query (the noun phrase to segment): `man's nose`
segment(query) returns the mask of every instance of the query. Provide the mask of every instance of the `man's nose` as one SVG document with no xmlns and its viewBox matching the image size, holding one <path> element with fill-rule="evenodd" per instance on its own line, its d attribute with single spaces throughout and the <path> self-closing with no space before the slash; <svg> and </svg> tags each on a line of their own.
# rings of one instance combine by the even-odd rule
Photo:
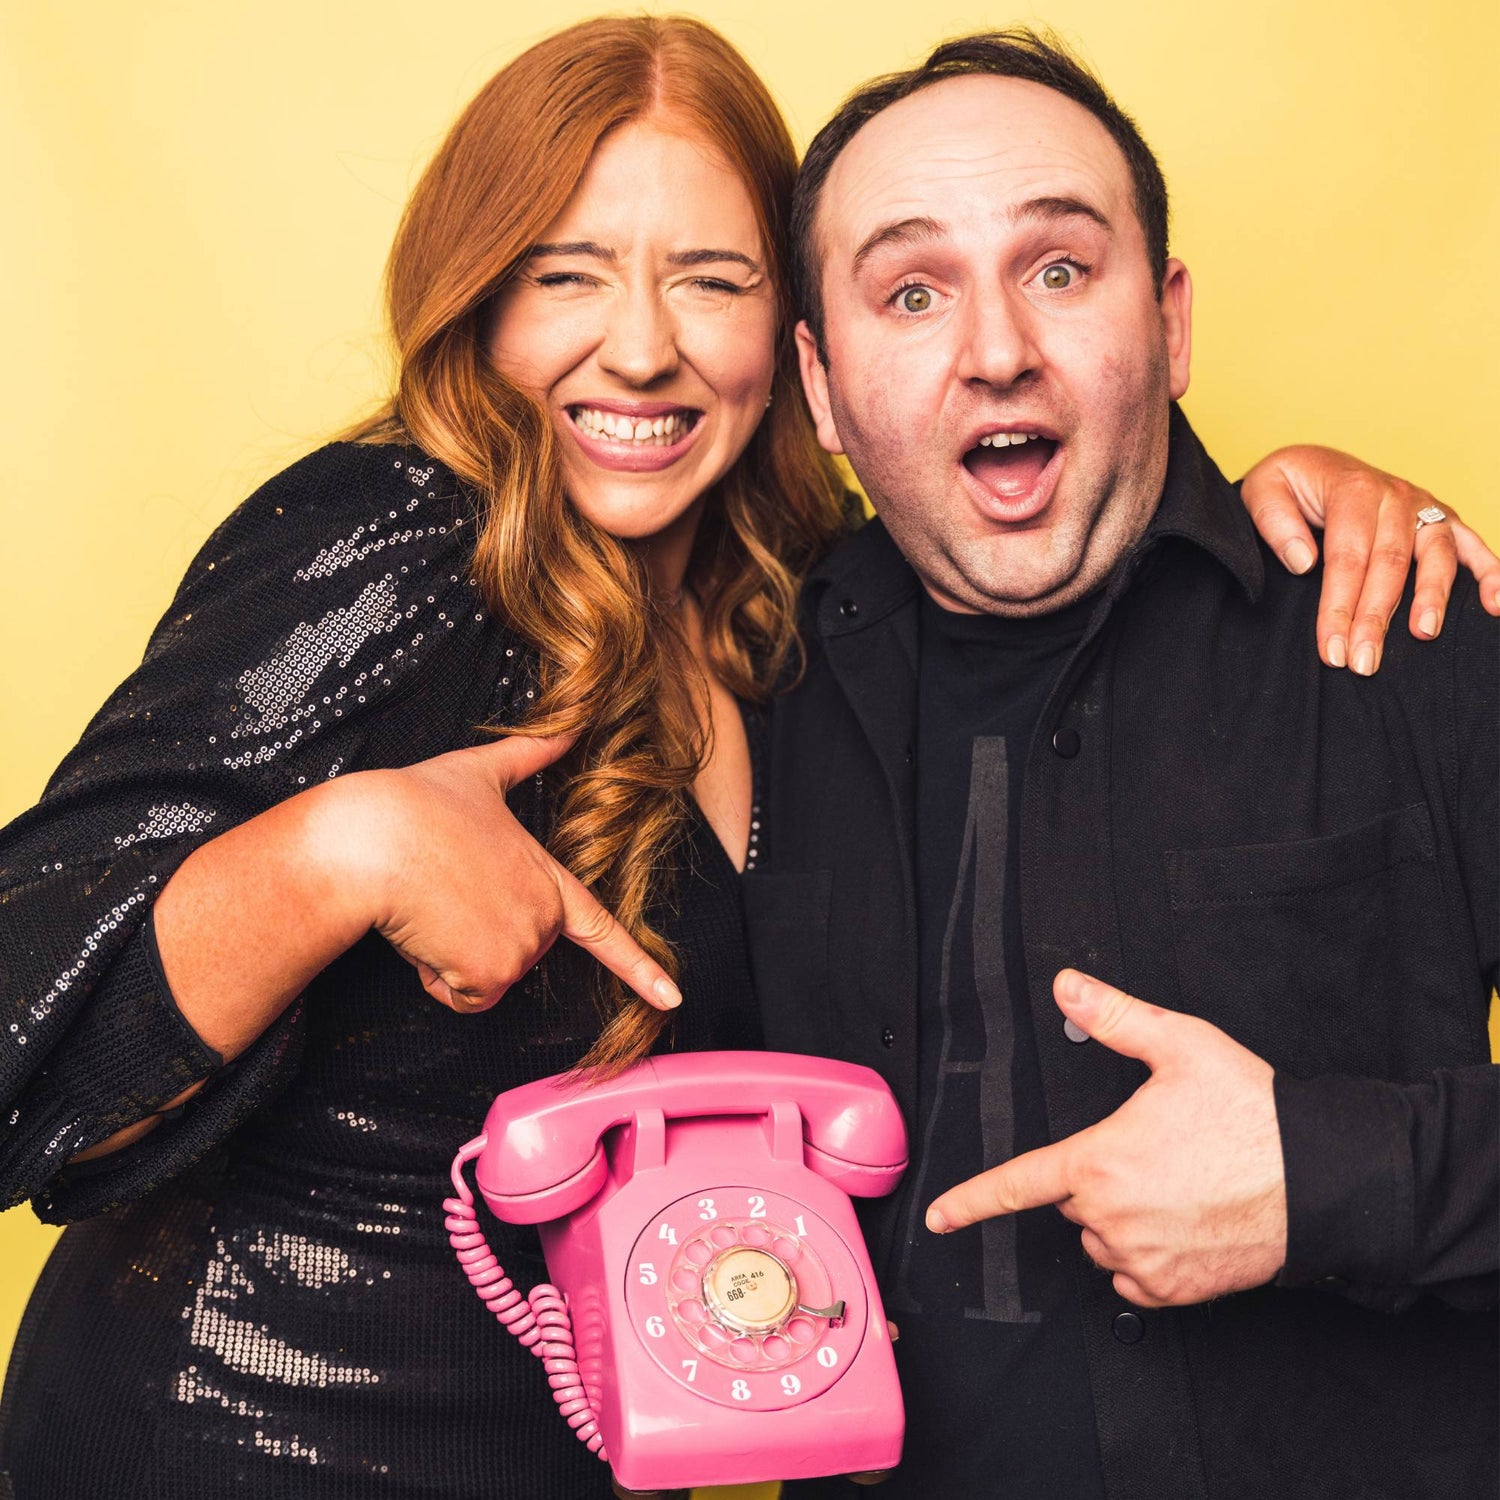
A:
<svg viewBox="0 0 1500 1500">
<path fill-rule="evenodd" d="M 1040 355 L 1035 341 L 1030 308 L 1023 298 L 1015 296 L 1003 289 L 987 290 L 970 298 L 962 312 L 958 377 L 1000 387 L 1007 387 L 1040 367 Z"/>
<path fill-rule="evenodd" d="M 654 288 L 628 290 L 614 307 L 599 355 L 600 366 L 634 386 L 645 386 L 673 372 L 679 362 L 676 321 Z"/>
</svg>

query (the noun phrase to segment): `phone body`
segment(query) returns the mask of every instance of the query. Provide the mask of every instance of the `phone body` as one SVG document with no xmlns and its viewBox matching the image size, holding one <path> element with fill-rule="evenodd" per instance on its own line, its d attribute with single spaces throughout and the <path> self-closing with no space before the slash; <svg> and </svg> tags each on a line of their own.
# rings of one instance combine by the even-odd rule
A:
<svg viewBox="0 0 1500 1500">
<path fill-rule="evenodd" d="M 887 1470 L 899 1462 L 905 1420 L 888 1327 L 850 1195 L 874 1196 L 895 1188 L 908 1159 L 904 1124 L 889 1088 L 872 1069 L 792 1054 L 721 1052 L 654 1057 L 601 1084 L 570 1075 L 533 1082 L 498 1096 L 487 1115 L 483 1134 L 461 1151 L 453 1174 L 462 1194 L 461 1163 L 476 1158 L 476 1182 L 492 1213 L 509 1223 L 536 1223 L 559 1298 L 547 1305 L 546 1287 L 532 1294 L 531 1307 L 567 1305 L 539 1334 L 558 1404 L 612 1465 L 618 1485 L 636 1491 Z M 502 1274 L 489 1257 L 491 1289 Z"/>
</svg>

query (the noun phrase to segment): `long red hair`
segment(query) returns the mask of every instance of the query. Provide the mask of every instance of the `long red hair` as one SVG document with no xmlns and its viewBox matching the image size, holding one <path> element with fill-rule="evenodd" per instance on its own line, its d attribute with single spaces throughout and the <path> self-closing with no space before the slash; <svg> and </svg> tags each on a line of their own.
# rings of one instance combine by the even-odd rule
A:
<svg viewBox="0 0 1500 1500">
<path fill-rule="evenodd" d="M 398 388 L 390 406 L 350 435 L 367 441 L 410 440 L 454 470 L 482 500 L 474 570 L 492 611 L 537 649 L 541 690 L 525 731 L 577 736 L 549 846 L 672 974 L 676 957 L 650 921 L 651 908 L 670 896 L 668 879 L 688 815 L 687 797 L 708 750 L 695 702 L 702 700 L 701 674 L 672 614 L 654 600 L 636 550 L 590 524 L 565 502 L 553 429 L 544 408 L 497 373 L 485 355 L 491 301 L 574 192 L 600 139 L 623 123 L 663 114 L 709 142 L 744 182 L 755 208 L 781 311 L 771 409 L 706 506 L 684 583 L 701 605 L 709 664 L 728 689 L 752 703 L 767 698 L 795 643 L 795 601 L 802 574 L 846 525 L 845 488 L 816 441 L 800 395 L 793 341 L 786 231 L 798 159 L 787 129 L 762 81 L 728 42 L 699 21 L 681 17 L 600 18 L 568 28 L 530 48 L 491 79 L 459 118 L 419 183 L 402 219 L 387 271 L 389 314 L 401 361 Z M 582 1065 L 612 1070 L 646 1053 L 664 1020 L 601 970 L 602 1031 Z"/>
</svg>

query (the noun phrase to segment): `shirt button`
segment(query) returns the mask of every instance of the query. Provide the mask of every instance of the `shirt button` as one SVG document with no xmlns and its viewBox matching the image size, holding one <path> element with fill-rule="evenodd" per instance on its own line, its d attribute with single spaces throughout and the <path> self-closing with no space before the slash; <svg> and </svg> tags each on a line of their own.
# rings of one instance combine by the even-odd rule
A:
<svg viewBox="0 0 1500 1500">
<path fill-rule="evenodd" d="M 1143 1319 L 1135 1312 L 1127 1311 L 1117 1314 L 1113 1321 L 1113 1335 L 1121 1344 L 1132 1345 L 1139 1342 L 1144 1336 L 1145 1329 Z"/>
<path fill-rule="evenodd" d="M 891 1027 L 885 1027 L 881 1033 L 881 1041 L 883 1046 L 888 1049 L 892 1048 L 895 1043 L 895 1032 Z"/>
<path fill-rule="evenodd" d="M 1087 1043 L 1091 1038 L 1089 1034 L 1081 1029 L 1070 1017 L 1064 1021 L 1064 1033 L 1067 1040 L 1072 1043 L 1077 1044 Z"/>
<path fill-rule="evenodd" d="M 858 606 L 855 600 L 846 598 L 839 604 L 839 614 L 846 619 L 856 617 L 858 613 Z"/>
<path fill-rule="evenodd" d="M 1079 753 L 1081 742 L 1079 734 L 1073 728 L 1063 728 L 1056 731 L 1052 738 L 1052 744 L 1055 752 L 1064 759 L 1071 759 Z"/>
</svg>

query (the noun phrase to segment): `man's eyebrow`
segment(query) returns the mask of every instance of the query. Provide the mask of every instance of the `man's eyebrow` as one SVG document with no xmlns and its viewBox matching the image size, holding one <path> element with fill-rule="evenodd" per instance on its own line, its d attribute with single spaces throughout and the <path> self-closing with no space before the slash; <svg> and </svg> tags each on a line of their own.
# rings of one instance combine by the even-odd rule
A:
<svg viewBox="0 0 1500 1500">
<path fill-rule="evenodd" d="M 939 221 L 926 216 L 915 216 L 886 224 L 878 228 L 860 244 L 853 258 L 852 273 L 857 274 L 866 260 L 879 249 L 929 242 L 946 237 L 947 227 Z M 1046 196 L 1029 200 L 1013 208 L 1008 216 L 1013 224 L 1081 217 L 1092 221 L 1111 234 L 1114 228 L 1104 214 L 1085 200 L 1064 196 Z"/>
<path fill-rule="evenodd" d="M 1008 216 L 1014 225 L 1037 221 L 1051 221 L 1079 217 L 1092 221 L 1109 233 L 1113 233 L 1113 227 L 1102 212 L 1085 200 L 1064 196 L 1045 196 L 1032 199 L 1013 207 Z"/>
<path fill-rule="evenodd" d="M 610 248 L 591 241 L 574 241 L 570 242 L 540 243 L 532 246 L 526 258 L 557 256 L 579 256 L 588 257 L 612 263 L 617 260 L 616 252 Z"/>
<path fill-rule="evenodd" d="M 853 257 L 852 274 L 857 274 L 866 260 L 879 249 L 931 241 L 945 237 L 948 228 L 940 222 L 929 217 L 918 216 L 891 222 L 878 228 L 860 244 Z"/>
<path fill-rule="evenodd" d="M 699 248 L 670 253 L 667 258 L 669 264 L 676 267 L 691 267 L 724 262 L 738 263 L 758 274 L 762 271 L 761 265 L 753 258 L 739 251 L 715 248 Z"/>
</svg>

